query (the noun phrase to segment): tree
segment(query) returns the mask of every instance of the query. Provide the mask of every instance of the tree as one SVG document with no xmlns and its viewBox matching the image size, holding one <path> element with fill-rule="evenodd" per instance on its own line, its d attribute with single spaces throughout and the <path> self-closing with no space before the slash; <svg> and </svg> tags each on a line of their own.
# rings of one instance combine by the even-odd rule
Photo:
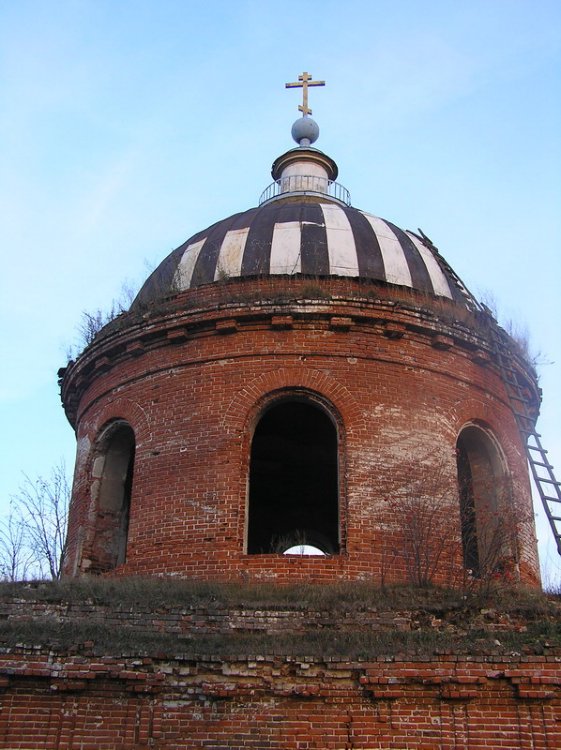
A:
<svg viewBox="0 0 561 750">
<path fill-rule="evenodd" d="M 25 530 L 18 512 L 11 500 L 9 516 L 0 524 L 0 579 L 11 581 L 25 580 L 33 561 L 33 555 L 26 543 L 26 537 Z"/>
<path fill-rule="evenodd" d="M 38 476 L 34 480 L 26 475 L 18 493 L 12 496 L 10 514 L 0 525 L 0 572 L 5 580 L 24 580 L 28 578 L 60 578 L 66 551 L 66 531 L 70 493 L 70 486 L 67 478 L 65 465 L 62 460 L 52 471 L 48 479 Z"/>
<path fill-rule="evenodd" d="M 457 557 L 459 539 L 458 530 L 454 520 L 453 508 L 457 502 L 457 486 L 455 478 L 450 473 L 442 460 L 430 460 L 419 463 L 423 468 L 419 478 L 412 480 L 402 487 L 388 502 L 393 520 L 394 532 L 392 539 L 394 544 L 393 557 L 402 561 L 408 581 L 416 586 L 430 586 L 442 573 L 442 565 L 449 571 Z"/>
<path fill-rule="evenodd" d="M 514 499 L 510 479 L 480 472 L 476 478 L 476 491 L 473 477 L 462 471 L 458 476 L 444 460 L 430 456 L 419 462 L 418 476 L 404 484 L 387 502 L 391 521 L 388 525 L 389 536 L 384 561 L 383 579 L 389 575 L 392 566 L 401 565 L 409 583 L 418 586 L 429 586 L 435 582 L 487 590 L 494 583 L 516 581 L 518 576 L 518 541 L 522 527 L 531 520 L 531 512 L 525 512 Z"/>
</svg>

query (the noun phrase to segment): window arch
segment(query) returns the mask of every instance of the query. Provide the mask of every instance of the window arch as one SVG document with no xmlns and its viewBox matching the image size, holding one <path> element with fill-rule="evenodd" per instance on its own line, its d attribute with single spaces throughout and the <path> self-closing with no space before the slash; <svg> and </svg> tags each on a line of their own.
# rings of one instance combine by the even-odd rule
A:
<svg viewBox="0 0 561 750">
<path fill-rule="evenodd" d="M 477 425 L 468 425 L 461 432 L 457 441 L 457 464 L 463 556 L 465 567 L 477 577 L 499 571 L 508 552 L 506 548 L 509 543 L 508 532 L 509 523 L 514 522 L 505 511 L 505 502 L 509 487 L 506 463 L 498 445 L 487 431 Z"/>
<path fill-rule="evenodd" d="M 111 424 L 103 430 L 98 440 L 98 445 L 92 469 L 92 496 L 96 509 L 96 524 L 92 555 L 92 569 L 100 573 L 125 563 L 133 479 L 135 451 L 135 437 L 131 426 L 122 419 Z"/>
<path fill-rule="evenodd" d="M 307 553 L 336 554 L 339 550 L 338 435 L 336 425 L 323 406 L 309 398 L 303 396 L 286 398 L 275 402 L 262 414 L 256 426 L 251 444 L 247 541 L 248 554 L 293 552 L 304 547 Z"/>
</svg>

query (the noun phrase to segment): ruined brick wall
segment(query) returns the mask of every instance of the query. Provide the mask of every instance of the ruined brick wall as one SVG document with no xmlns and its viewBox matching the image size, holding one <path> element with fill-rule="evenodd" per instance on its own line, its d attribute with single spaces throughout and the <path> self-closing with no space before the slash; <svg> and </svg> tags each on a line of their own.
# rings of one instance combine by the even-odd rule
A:
<svg viewBox="0 0 561 750">
<path fill-rule="evenodd" d="M 462 747 L 471 750 L 495 748 L 539 748 L 555 750 L 561 746 L 561 679 L 558 657 L 471 657 L 447 655 L 426 659 L 392 657 L 372 661 L 262 656 L 233 658 L 226 661 L 210 656 L 173 659 L 75 656 L 18 648 L 0 654 L 0 747 L 99 750 L 145 747 L 226 750 L 234 747 L 255 750 L 379 750 L 385 748 L 425 749 Z"/>
<path fill-rule="evenodd" d="M 63 598 L 53 585 L 33 600 L 33 586 L 4 590 L 0 605 L 0 748 L 71 750 L 132 750 L 136 748 L 229 750 L 234 747 L 255 750 L 357 750 L 460 748 L 471 750 L 514 748 L 554 750 L 561 746 L 561 650 L 558 623 L 559 603 L 506 598 L 511 608 L 485 607 L 460 595 L 450 601 L 433 590 L 417 598 L 416 608 L 391 606 L 380 592 L 332 611 L 306 603 L 243 605 L 250 588 L 227 587 L 206 593 L 206 604 L 188 601 L 188 589 L 175 589 L 175 597 L 186 596 L 183 603 L 150 602 L 158 590 L 155 582 L 133 593 L 118 580 L 105 589 L 90 589 L 91 596 Z M 228 604 L 223 599 L 230 590 L 236 597 Z"/>
<path fill-rule="evenodd" d="M 113 523 L 110 513 L 101 513 L 91 492 L 96 440 L 110 420 L 126 420 L 135 433 L 136 447 L 126 562 L 116 570 L 125 574 L 176 574 L 203 579 L 260 579 L 325 581 L 343 579 L 403 580 L 408 574 L 402 557 L 393 554 L 401 539 L 399 502 L 412 482 L 423 483 L 438 470 L 452 484 L 456 473 L 456 441 L 463 426 L 474 423 L 494 434 L 506 461 L 512 486 L 512 518 L 516 518 L 516 572 L 525 582 L 537 583 L 538 574 L 529 485 L 524 450 L 488 338 L 471 314 L 455 305 L 397 293 L 384 297 L 377 287 L 365 291 L 358 282 L 325 281 L 311 289 L 309 280 L 268 279 L 210 285 L 182 296 L 180 306 L 119 325 L 95 343 L 67 373 L 62 384 L 66 408 L 77 429 L 78 451 L 69 532 L 68 573 L 95 570 L 95 545 L 105 523 Z M 264 408 L 277 397 L 297 395 L 319 401 L 336 422 L 339 442 L 339 499 L 340 553 L 326 557 L 294 558 L 277 554 L 246 555 L 249 454 L 253 429 Z M 436 579 L 449 582 L 463 573 L 459 550 L 443 555 Z M 450 519 L 459 537 L 460 522 L 457 495 L 448 492 L 442 506 L 442 516 Z"/>
</svg>

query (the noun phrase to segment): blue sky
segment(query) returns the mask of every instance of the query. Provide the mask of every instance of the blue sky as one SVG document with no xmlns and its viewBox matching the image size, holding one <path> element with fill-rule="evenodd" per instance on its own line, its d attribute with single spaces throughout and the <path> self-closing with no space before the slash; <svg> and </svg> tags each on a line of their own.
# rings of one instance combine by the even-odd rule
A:
<svg viewBox="0 0 561 750">
<path fill-rule="evenodd" d="M 328 84 L 311 92 L 310 104 L 322 131 L 317 145 L 339 163 L 339 180 L 350 190 L 354 205 L 409 229 L 423 228 L 474 293 L 495 299 L 500 317 L 528 330 L 533 351 L 541 353 L 540 380 L 545 395 L 538 429 L 561 475 L 561 4 L 556 0 L 478 0 L 452 2 L 399 0 L 278 2 L 141 0 L 0 0 L 0 295 L 0 421 L 4 429 L 0 462 L 0 510 L 20 485 L 23 474 L 47 474 L 62 456 L 73 465 L 74 436 L 59 404 L 56 374 L 74 340 L 82 311 L 109 307 L 126 282 L 137 286 L 161 259 L 192 234 L 221 218 L 254 205 L 269 181 L 272 160 L 291 146 L 290 127 L 297 115 L 298 93 L 283 88 L 305 69 Z M 540 549 L 551 577 L 559 577 L 561 563 L 549 541 L 549 531 L 539 520 Z"/>
</svg>

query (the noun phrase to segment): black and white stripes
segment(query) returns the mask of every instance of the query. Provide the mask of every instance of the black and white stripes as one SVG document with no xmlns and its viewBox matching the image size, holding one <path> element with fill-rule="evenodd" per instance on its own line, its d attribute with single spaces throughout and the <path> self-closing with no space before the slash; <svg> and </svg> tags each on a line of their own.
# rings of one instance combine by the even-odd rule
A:
<svg viewBox="0 0 561 750">
<path fill-rule="evenodd" d="M 276 274 L 300 274 L 318 276 L 343 276 L 373 279 L 466 303 L 463 293 L 436 256 L 414 235 L 404 231 L 389 222 L 353 208 L 327 202 L 278 201 L 232 216 L 195 235 L 169 255 L 145 283 L 137 299 L 144 303 L 175 290 L 180 291 L 227 278 Z"/>
</svg>

